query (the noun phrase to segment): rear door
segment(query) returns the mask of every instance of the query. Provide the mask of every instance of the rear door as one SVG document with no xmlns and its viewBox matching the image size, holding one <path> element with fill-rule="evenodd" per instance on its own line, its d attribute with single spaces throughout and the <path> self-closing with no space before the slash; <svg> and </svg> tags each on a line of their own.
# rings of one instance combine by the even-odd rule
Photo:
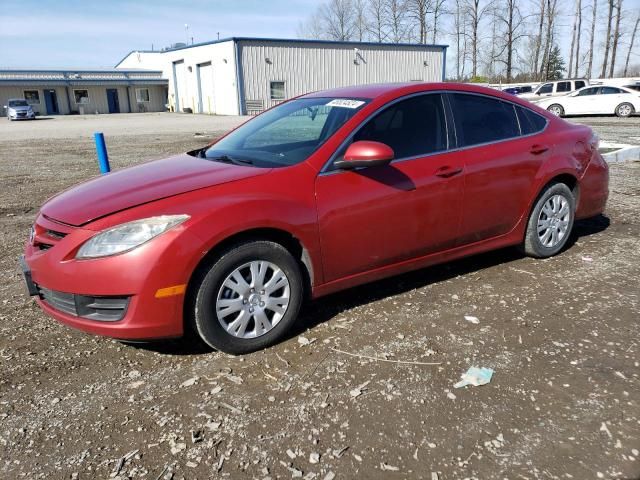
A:
<svg viewBox="0 0 640 480">
<path fill-rule="evenodd" d="M 537 135 L 546 125 L 546 119 L 528 109 L 495 98 L 477 94 L 451 93 L 450 99 L 453 112 L 460 155 L 464 158 L 465 178 L 465 193 L 458 245 L 469 244 L 506 234 L 514 228 L 527 208 L 531 183 L 540 165 L 549 154 L 549 146 Z M 523 124 L 528 121 L 533 126 L 521 129 L 517 109 L 522 109 Z"/>
<path fill-rule="evenodd" d="M 345 277 L 449 248 L 455 244 L 459 225 L 463 193 L 463 167 L 460 155 L 447 152 L 450 142 L 444 98 L 440 93 L 415 95 L 395 102 L 366 121 L 336 153 L 333 160 L 340 159 L 350 142 L 362 140 L 378 141 L 388 145 L 395 151 L 395 159 L 390 165 L 354 170 L 337 170 L 330 167 L 318 176 L 316 184 L 318 215 L 325 279 L 330 281 Z"/>
<path fill-rule="evenodd" d="M 599 95 L 600 89 L 602 87 L 591 87 L 580 90 L 575 96 L 570 97 L 569 109 L 564 113 L 571 114 L 588 114 L 599 113 L 600 108 L 599 103 L 601 99 Z"/>
<path fill-rule="evenodd" d="M 599 111 L 598 113 L 609 114 L 614 113 L 617 106 L 626 101 L 629 101 L 631 94 L 615 87 L 603 86 L 600 91 L 599 100 L 597 104 Z"/>
</svg>

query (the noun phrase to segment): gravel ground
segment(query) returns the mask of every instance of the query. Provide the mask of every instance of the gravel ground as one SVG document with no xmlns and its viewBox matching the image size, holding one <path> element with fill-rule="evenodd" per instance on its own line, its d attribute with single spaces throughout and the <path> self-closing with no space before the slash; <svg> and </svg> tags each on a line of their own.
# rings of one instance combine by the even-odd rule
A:
<svg viewBox="0 0 640 480">
<path fill-rule="evenodd" d="M 0 478 L 117 479 L 297 478 L 554 479 L 640 479 L 640 362 L 637 320 L 640 313 L 640 162 L 620 164 L 611 167 L 611 196 L 606 215 L 579 223 L 569 249 L 559 256 L 543 261 L 524 258 L 510 248 L 454 262 L 332 295 L 308 306 L 293 337 L 270 349 L 239 358 L 199 349 L 177 342 L 133 346 L 73 331 L 46 317 L 26 295 L 16 262 L 39 205 L 52 193 L 97 173 L 91 135 L 97 128 L 105 131 L 114 169 L 198 147 L 241 118 L 145 115 L 64 118 L 23 124 L 0 123 L 0 276 Z M 452 388 L 469 366 L 491 367 L 496 371 L 488 386 Z M 61 127 L 39 132 L 41 124 Z"/>
</svg>

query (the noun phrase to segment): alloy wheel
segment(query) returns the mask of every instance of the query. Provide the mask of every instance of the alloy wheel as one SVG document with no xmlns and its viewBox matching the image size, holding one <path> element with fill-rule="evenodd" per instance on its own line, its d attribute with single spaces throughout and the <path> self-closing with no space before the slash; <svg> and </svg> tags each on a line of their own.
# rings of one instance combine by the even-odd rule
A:
<svg viewBox="0 0 640 480">
<path fill-rule="evenodd" d="M 220 324 L 226 332 L 237 338 L 246 339 L 259 337 L 269 332 L 278 324 L 286 312 L 290 301 L 290 285 L 289 280 L 283 270 L 271 262 L 256 260 L 242 265 L 231 272 L 222 283 L 216 299 L 216 316 Z"/>
<path fill-rule="evenodd" d="M 561 242 L 567 234 L 571 217 L 569 202 L 563 195 L 552 195 L 544 204 L 540 212 L 537 225 L 538 238 L 543 246 L 549 248 L 553 248 Z"/>
</svg>

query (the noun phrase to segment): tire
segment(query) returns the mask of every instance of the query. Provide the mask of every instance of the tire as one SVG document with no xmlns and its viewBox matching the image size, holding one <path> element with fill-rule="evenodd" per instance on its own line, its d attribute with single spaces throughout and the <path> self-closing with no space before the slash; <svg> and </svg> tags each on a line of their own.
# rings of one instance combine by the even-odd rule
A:
<svg viewBox="0 0 640 480">
<path fill-rule="evenodd" d="M 560 117 L 564 116 L 565 112 L 563 107 L 559 104 L 551 104 L 546 110 L 559 117 Z"/>
<path fill-rule="evenodd" d="M 206 344 L 218 350 L 232 354 L 246 354 L 272 345 L 281 339 L 289 331 L 296 320 L 303 301 L 304 285 L 302 274 L 298 263 L 288 250 L 278 243 L 267 241 L 254 241 L 233 246 L 225 251 L 200 272 L 194 281 L 192 300 L 187 307 L 191 327 Z M 260 287 L 253 292 L 251 286 Z M 284 304 L 288 293 L 288 304 Z M 279 289 L 271 291 L 275 286 Z"/>
<path fill-rule="evenodd" d="M 631 116 L 634 112 L 634 108 L 632 104 L 628 103 L 622 103 L 616 107 L 615 112 L 616 116 L 623 118 L 625 118 Z"/>
<path fill-rule="evenodd" d="M 551 183 L 541 193 L 533 208 L 529 218 L 523 244 L 523 253 L 535 258 L 546 258 L 557 254 L 562 250 L 571 234 L 575 217 L 575 197 L 567 185 L 563 183 Z M 563 214 L 566 206 L 567 212 Z M 557 212 L 555 208 L 558 204 Z M 539 225 L 541 229 L 539 234 Z"/>
</svg>

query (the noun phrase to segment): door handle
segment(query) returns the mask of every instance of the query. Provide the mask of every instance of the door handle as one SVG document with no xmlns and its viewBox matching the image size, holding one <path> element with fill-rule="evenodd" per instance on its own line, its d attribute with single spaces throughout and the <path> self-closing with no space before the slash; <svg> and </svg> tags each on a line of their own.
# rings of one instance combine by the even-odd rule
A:
<svg viewBox="0 0 640 480">
<path fill-rule="evenodd" d="M 534 145 L 530 148 L 530 153 L 534 155 L 539 155 L 549 150 L 549 147 L 545 145 L 541 145 L 538 144 Z"/>
<path fill-rule="evenodd" d="M 443 178 L 448 178 L 456 175 L 461 173 L 464 169 L 461 167 L 441 166 L 443 167 L 438 168 L 436 172 L 436 176 Z"/>
</svg>

